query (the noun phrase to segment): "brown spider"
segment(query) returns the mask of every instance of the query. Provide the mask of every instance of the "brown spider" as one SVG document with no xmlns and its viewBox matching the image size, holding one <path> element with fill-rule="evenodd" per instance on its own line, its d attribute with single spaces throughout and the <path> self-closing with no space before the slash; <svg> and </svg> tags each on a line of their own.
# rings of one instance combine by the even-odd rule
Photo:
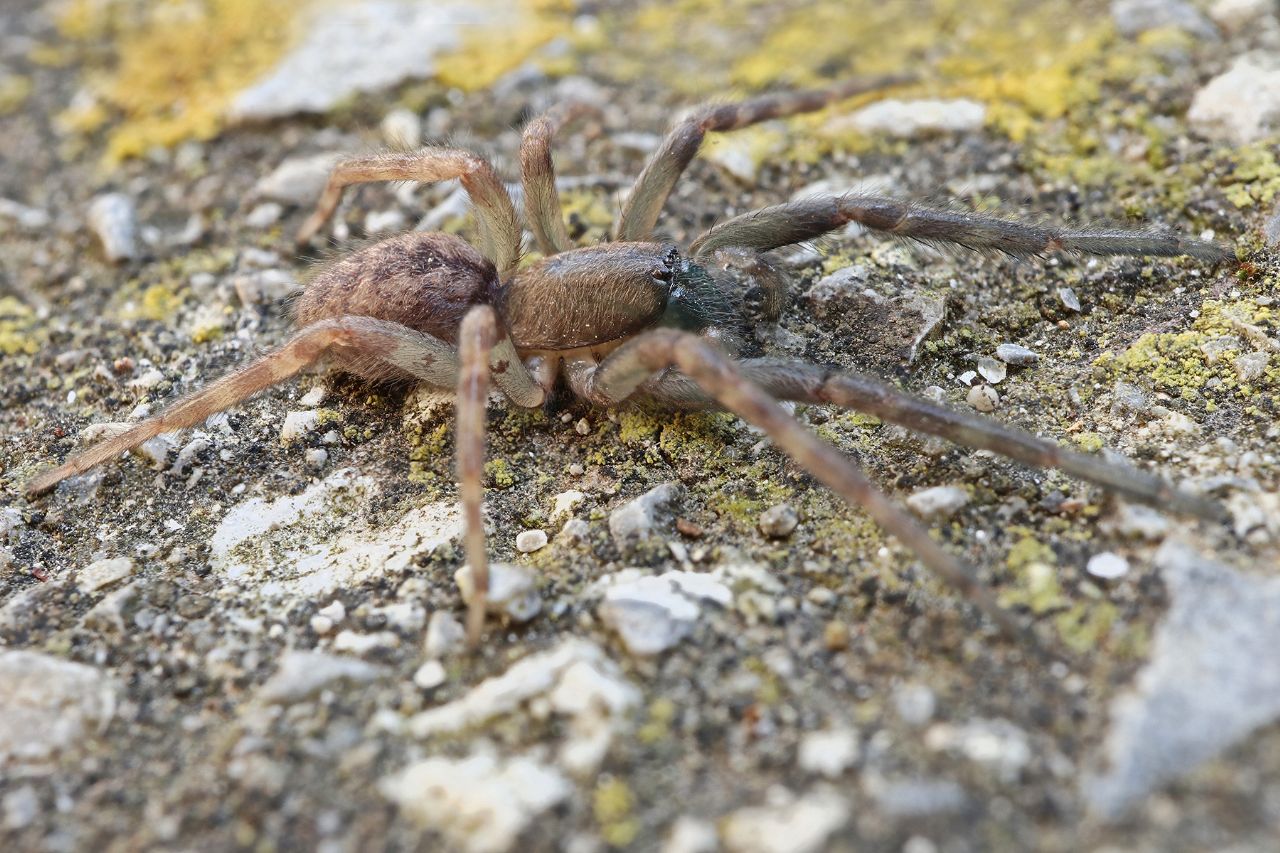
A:
<svg viewBox="0 0 1280 853">
<path fill-rule="evenodd" d="M 164 432 L 190 426 L 294 375 L 326 354 L 342 369 L 373 381 L 410 379 L 457 392 L 457 463 L 466 530 L 465 550 L 475 581 L 468 617 L 468 637 L 478 639 L 485 614 L 488 568 L 481 514 L 486 399 L 490 380 L 518 407 L 539 407 L 561 380 L 575 394 L 598 406 L 649 405 L 681 409 L 723 407 L 755 425 L 818 480 L 866 512 L 1004 630 L 1025 637 L 1017 621 L 997 605 L 974 571 L 934 541 L 920 524 L 873 485 L 853 461 L 805 429 L 777 401 L 789 400 L 849 407 L 904 427 L 1009 457 L 1031 466 L 1057 468 L 1127 496 L 1198 516 L 1219 518 L 1217 506 L 1132 467 L 1077 453 L 989 420 L 941 407 L 868 377 L 790 359 L 738 357 L 728 322 L 743 315 L 745 291 L 758 286 L 765 320 L 777 320 L 787 300 L 787 283 L 765 258 L 768 251 L 816 238 L 851 222 L 898 237 L 1030 257 L 1056 250 L 1097 255 L 1189 255 L 1214 263 L 1232 256 L 1222 247 L 1169 234 L 1026 224 L 853 193 L 817 196 L 733 217 L 695 239 L 684 255 L 673 245 L 652 241 L 653 229 L 668 195 L 709 131 L 727 131 L 774 118 L 812 111 L 885 82 L 882 78 L 701 108 L 675 126 L 643 168 L 616 222 L 615 242 L 576 248 L 567 234 L 555 185 L 550 149 L 553 136 L 582 109 L 571 105 L 552 110 L 526 126 L 520 151 L 526 220 L 545 257 L 519 270 L 522 231 L 513 202 L 488 161 L 467 151 L 442 148 L 348 159 L 335 166 L 317 209 L 297 234 L 304 243 L 332 216 L 346 186 L 363 182 L 460 179 L 475 205 L 479 250 L 446 233 L 408 233 L 383 240 L 330 263 L 316 275 L 297 304 L 298 331 L 287 343 L 117 436 L 98 443 L 30 481 L 25 490 L 33 497 Z"/>
</svg>

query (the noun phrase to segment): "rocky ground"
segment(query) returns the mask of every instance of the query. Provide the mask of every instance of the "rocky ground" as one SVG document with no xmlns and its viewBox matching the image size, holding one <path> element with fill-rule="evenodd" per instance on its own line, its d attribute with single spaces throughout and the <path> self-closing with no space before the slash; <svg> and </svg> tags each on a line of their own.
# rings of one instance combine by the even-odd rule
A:
<svg viewBox="0 0 1280 853">
<path fill-rule="evenodd" d="M 1280 463 L 1279 163 L 1280 19 L 1273 3 L 1250 0 L 984 4 L 729 1 L 662 3 L 329 4 L 326 17 L 240 0 L 185 4 L 12 0 L 0 29 L 0 814 L 5 849 L 633 849 L 698 850 L 1273 849 L 1280 816 Z M 795 284 L 783 322 L 751 331 L 751 348 L 879 374 L 906 388 L 1096 453 L 1117 453 L 1223 503 L 1229 520 L 1215 525 L 1120 501 L 1071 478 L 912 436 L 856 413 L 802 406 L 796 416 L 852 456 L 971 562 L 1059 660 L 1048 666 L 995 631 L 875 527 L 732 416 L 599 411 L 565 398 L 535 413 L 491 403 L 487 504 L 499 602 L 482 649 L 466 653 L 449 399 L 316 372 L 30 501 L 20 486 L 113 423 L 139 419 L 287 337 L 290 302 L 316 258 L 412 226 L 471 232 L 457 187 L 369 187 L 350 194 L 321 247 L 299 256 L 290 242 L 338 153 L 445 140 L 480 148 L 513 174 L 520 124 L 551 103 L 576 97 L 601 113 L 566 132 L 557 153 L 571 231 L 583 244 L 602 239 L 627 184 L 674 114 L 691 102 L 906 67 L 918 82 L 710 143 L 668 204 L 662 228 L 684 242 L 723 217 L 813 191 L 856 187 L 1046 219 L 1163 227 L 1233 246 L 1239 262 L 991 258 L 877 240 L 853 230 L 778 255 Z"/>
</svg>

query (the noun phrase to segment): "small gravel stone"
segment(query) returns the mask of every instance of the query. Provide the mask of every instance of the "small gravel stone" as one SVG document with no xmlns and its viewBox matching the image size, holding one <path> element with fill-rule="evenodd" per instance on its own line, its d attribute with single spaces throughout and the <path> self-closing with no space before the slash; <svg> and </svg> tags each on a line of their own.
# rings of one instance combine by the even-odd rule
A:
<svg viewBox="0 0 1280 853">
<path fill-rule="evenodd" d="M 42 653 L 22 650 L 0 650 L 0 768 L 13 763 L 43 762 L 59 754 L 82 751 L 90 738 L 103 730 L 115 714 L 117 685 L 99 669 Z"/>
<path fill-rule="evenodd" d="M 41 812 L 41 804 L 37 793 L 31 785 L 25 785 L 5 793 L 2 803 L 4 828 L 12 830 L 20 830 L 32 824 Z"/>
<path fill-rule="evenodd" d="M 272 172 L 260 179 L 251 191 L 252 198 L 301 207 L 309 207 L 317 202 L 327 183 L 332 168 L 342 155 L 335 153 L 324 153 L 288 158 L 282 161 Z"/>
<path fill-rule="evenodd" d="M 309 467 L 318 469 L 323 467 L 328 461 L 329 455 L 326 450 L 318 448 L 313 448 L 307 450 L 304 454 L 304 461 Z"/>
<path fill-rule="evenodd" d="M 1150 541 L 1157 541 L 1164 538 L 1170 530 L 1172 525 L 1169 519 L 1154 508 L 1139 504 L 1120 503 L 1112 516 L 1104 520 L 1101 526 L 1107 533 L 1114 533 L 1126 538 Z"/>
<path fill-rule="evenodd" d="M 1280 207 L 1279 205 L 1263 226 L 1263 233 L 1267 246 L 1274 249 L 1280 245 Z"/>
<path fill-rule="evenodd" d="M 489 565 L 489 593 L 486 606 L 489 611 L 505 615 L 516 622 L 528 622 L 542 610 L 542 599 L 537 587 L 536 576 L 526 568 L 499 562 Z M 464 601 L 469 603 L 474 592 L 474 580 L 471 567 L 466 564 L 455 573 L 455 579 Z"/>
<path fill-rule="evenodd" d="M 733 599 L 730 589 L 710 574 L 676 571 L 657 576 L 643 574 L 637 570 L 626 570 L 600 579 L 599 584 L 605 591 L 599 610 L 602 621 L 617 633 L 630 653 L 639 656 L 655 655 L 672 647 L 689 635 L 701 612 L 699 600 L 707 600 L 726 605 Z"/>
<path fill-rule="evenodd" d="M 1010 343 L 1002 343 L 996 347 L 995 355 L 998 359 L 1012 366 L 1028 366 L 1036 363 L 1039 359 L 1039 354 L 1021 345 Z"/>
<path fill-rule="evenodd" d="M 516 550 L 522 553 L 532 553 L 546 546 L 548 542 L 548 537 L 544 530 L 526 530 L 517 535 L 515 542 Z"/>
<path fill-rule="evenodd" d="M 797 761 L 801 771 L 822 775 L 832 779 L 839 778 L 857 760 L 859 752 L 859 744 L 857 732 L 847 727 L 807 733 L 801 740 L 798 748 Z"/>
<path fill-rule="evenodd" d="M 441 832 L 450 848 L 473 853 L 503 853 L 516 845 L 521 834 L 540 815 L 569 797 L 574 787 L 558 770 L 531 757 L 498 758 L 486 751 L 462 759 L 435 757 L 419 761 L 383 780 L 378 787 L 385 797 L 396 803 L 404 814 L 421 826 Z"/>
<path fill-rule="evenodd" d="M 1268 353 L 1255 351 L 1241 355 L 1234 360 L 1233 365 L 1237 374 L 1242 381 L 1249 382 L 1255 381 L 1264 375 L 1270 357 Z"/>
<path fill-rule="evenodd" d="M 268 269 L 249 272 L 235 276 L 232 280 L 232 285 L 240 302 L 246 306 L 264 305 L 280 301 L 301 290 L 301 286 L 292 273 L 282 269 Z"/>
<path fill-rule="evenodd" d="M 40 231 L 48 227 L 53 220 L 46 211 L 25 205 L 6 198 L 0 198 L 0 218 L 10 219 L 27 231 Z"/>
<path fill-rule="evenodd" d="M 394 649 L 400 645 L 400 638 L 396 633 L 389 631 L 383 631 L 368 633 L 364 633 L 351 630 L 345 630 L 338 633 L 333 641 L 333 650 L 341 652 L 350 652 L 357 655 L 363 655 L 385 649 Z"/>
<path fill-rule="evenodd" d="M 937 704 L 936 693 L 925 684 L 908 683 L 899 686 L 894 690 L 892 698 L 895 710 L 904 723 L 916 727 L 923 726 L 933 718 Z"/>
<path fill-rule="evenodd" d="M 1060 287 L 1057 291 L 1058 296 L 1063 305 L 1069 310 L 1079 314 L 1082 310 L 1082 306 L 1077 296 L 1072 288 L 1068 287 Z"/>
<path fill-rule="evenodd" d="M 1150 402 L 1146 393 L 1142 389 L 1135 385 L 1123 382 L 1116 382 L 1113 388 L 1111 410 L 1113 414 L 1138 414 L 1146 412 L 1150 406 Z"/>
<path fill-rule="evenodd" d="M 138 227 L 135 207 L 131 198 L 122 193 L 107 193 L 95 197 L 90 204 L 88 212 L 88 225 L 101 242 L 106 258 L 113 263 L 137 258 L 140 254 L 138 244 Z"/>
<path fill-rule="evenodd" d="M 386 234 L 404 230 L 408 223 L 404 214 L 398 209 L 389 209 L 380 211 L 370 211 L 365 218 L 364 227 L 367 234 L 372 235 Z"/>
<path fill-rule="evenodd" d="M 315 633 L 322 636 L 326 635 L 332 631 L 334 627 L 334 621 L 326 616 L 317 614 L 312 617 L 309 622 L 310 626 Z"/>
<path fill-rule="evenodd" d="M 1230 32 L 1238 32 L 1253 23 L 1258 23 L 1269 13 L 1273 15 L 1277 12 L 1274 0 L 1216 0 L 1208 10 L 1209 17 L 1222 28 Z"/>
<path fill-rule="evenodd" d="M 1280 129 L 1280 55 L 1256 54 L 1239 56 L 1229 70 L 1215 77 L 1195 94 L 1187 117 L 1192 126 L 1207 136 L 1245 145 L 1262 139 Z"/>
<path fill-rule="evenodd" d="M 879 810 L 889 817 L 899 819 L 918 818 L 959 812 L 965 809 L 968 799 L 963 788 L 955 781 L 940 779 L 907 779 L 890 781 L 874 778 L 868 781 L 867 788 Z M 904 853 L 914 853 L 904 845 Z"/>
<path fill-rule="evenodd" d="M 553 506 L 550 516 L 552 523 L 562 523 L 569 520 L 578 506 L 582 504 L 586 497 L 583 492 L 575 490 L 569 490 L 556 495 L 553 499 Z"/>
<path fill-rule="evenodd" d="M 426 662 L 417 669 L 413 677 L 414 683 L 422 689 L 430 690 L 444 683 L 447 678 L 447 674 L 443 665 L 437 660 L 433 659 Z"/>
<path fill-rule="evenodd" d="M 245 224 L 252 228 L 265 229 L 275 225 L 283 215 L 284 210 L 283 206 L 275 202 L 265 202 L 255 206 L 245 218 Z"/>
<path fill-rule="evenodd" d="M 560 535 L 566 542 L 587 542 L 590 532 L 590 526 L 587 521 L 580 519 L 570 519 L 561 528 Z"/>
<path fill-rule="evenodd" d="M 676 483 L 665 483 L 654 488 L 639 497 L 625 503 L 611 513 L 608 522 L 610 532 L 615 544 L 624 555 L 632 554 L 642 545 L 659 537 L 659 527 L 673 521 L 684 492 L 683 487 Z"/>
<path fill-rule="evenodd" d="M 98 560 L 87 566 L 78 573 L 76 581 L 78 589 L 82 592 L 91 593 L 112 585 L 130 576 L 134 570 L 134 564 L 131 558 L 125 557 Z"/>
<path fill-rule="evenodd" d="M 307 699 L 324 689 L 340 682 L 357 683 L 370 683 L 385 674 L 385 668 L 353 658 L 312 651 L 290 650 L 283 653 L 275 673 L 258 689 L 258 698 L 266 703 L 289 704 Z"/>
<path fill-rule="evenodd" d="M 332 620 L 334 624 L 341 623 L 346 617 L 346 612 L 345 607 L 340 600 L 335 600 L 319 610 L 318 614 Z"/>
<path fill-rule="evenodd" d="M 738 809 L 722 821 L 722 837 L 726 849 L 732 853 L 809 853 L 823 849 L 831 836 L 843 827 L 850 817 L 850 805 L 835 789 L 824 785 L 798 798 L 779 804 Z"/>
<path fill-rule="evenodd" d="M 870 276 L 870 270 L 867 266 L 858 264 L 842 268 L 818 280 L 805 294 L 804 298 L 819 317 L 824 317 L 834 303 L 851 299 L 861 293 L 867 286 Z"/>
<path fill-rule="evenodd" d="M 280 434 L 281 441 L 286 444 L 294 442 L 317 429 L 320 425 L 321 417 L 319 412 L 314 410 L 288 411 L 283 423 Z"/>
<path fill-rule="evenodd" d="M 965 99 L 924 99 L 908 101 L 897 99 L 886 99 L 864 107 L 851 115 L 837 117 L 828 122 L 827 126 L 834 131 L 853 130 L 868 134 L 881 133 L 892 137 L 908 139 L 943 133 L 961 133 L 981 130 L 985 122 L 987 110 L 985 104 Z"/>
<path fill-rule="evenodd" d="M 1213 38 L 1217 36 L 1217 29 L 1195 6 L 1185 0 L 1112 0 L 1111 13 L 1117 29 L 1125 37 L 1134 37 L 1151 30 L 1169 27 L 1178 28 L 1191 35 L 1203 38 Z"/>
<path fill-rule="evenodd" d="M 1007 374 L 1007 369 L 1006 364 L 991 357 L 983 356 L 978 359 L 977 370 L 987 381 L 993 384 L 997 384 L 1005 379 Z"/>
<path fill-rule="evenodd" d="M 422 121 L 417 113 L 407 108 L 396 108 L 387 113 L 380 124 L 380 128 L 384 141 L 394 149 L 405 150 L 411 150 L 420 147 L 422 139 Z"/>
<path fill-rule="evenodd" d="M 977 372 L 970 370 L 962 373 L 956 377 L 958 382 L 966 386 L 971 386 L 973 382 L 978 376 Z"/>
<path fill-rule="evenodd" d="M 786 538 L 795 530 L 799 523 L 798 514 L 790 504 L 782 503 L 773 506 L 763 512 L 759 518 L 758 523 L 759 528 L 765 536 L 777 539 Z"/>
<path fill-rule="evenodd" d="M 436 611 L 429 617 L 424 644 L 424 653 L 428 658 L 435 659 L 444 658 L 453 651 L 461 648 L 465 640 L 466 632 L 460 621 L 447 611 Z"/>
<path fill-rule="evenodd" d="M 983 384 L 970 389 L 966 397 L 966 402 L 973 408 L 981 412 L 988 413 L 994 411 L 999 403 L 1000 397 L 994 388 L 989 385 Z"/>
<path fill-rule="evenodd" d="M 580 435 L 585 436 L 590 434 L 591 430 L 590 422 L 585 418 L 580 418 L 575 424 L 575 432 Z"/>
<path fill-rule="evenodd" d="M 1093 576 L 1105 579 L 1114 579 L 1122 577 L 1129 572 L 1129 562 L 1123 557 L 1111 552 L 1102 552 L 1091 557 L 1086 566 L 1086 571 Z"/>
<path fill-rule="evenodd" d="M 970 500 L 969 494 L 963 487 L 955 485 L 943 485 L 916 491 L 906 499 L 907 506 L 914 512 L 924 518 L 949 517 L 968 504 Z"/>
<path fill-rule="evenodd" d="M 661 849 L 661 853 L 716 853 L 719 847 L 718 837 L 714 824 L 707 820 L 686 815 L 681 815 L 674 822 L 664 844 Z"/>
</svg>

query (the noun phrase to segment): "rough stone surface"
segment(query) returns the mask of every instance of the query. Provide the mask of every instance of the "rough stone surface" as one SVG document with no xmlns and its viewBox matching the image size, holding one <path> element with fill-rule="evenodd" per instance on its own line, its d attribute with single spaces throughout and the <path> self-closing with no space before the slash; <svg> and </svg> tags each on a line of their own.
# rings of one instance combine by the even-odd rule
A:
<svg viewBox="0 0 1280 853">
<path fill-rule="evenodd" d="M 118 701 L 118 688 L 111 678 L 98 669 L 33 651 L 0 650 L 0 768 L 42 762 L 63 754 L 76 754 L 87 749 L 92 739 L 99 735 L 112 720 Z"/>
<path fill-rule="evenodd" d="M 820 787 L 780 805 L 762 806 L 738 810 L 726 818 L 722 830 L 722 839 L 726 849 L 735 853 L 806 853 L 823 849 L 828 839 L 843 826 L 850 816 L 849 803 L 831 787 Z"/>
<path fill-rule="evenodd" d="M 280 659 L 277 670 L 258 692 L 258 697 L 262 702 L 285 704 L 305 700 L 322 690 L 344 681 L 360 684 L 371 682 L 385 673 L 383 668 L 352 658 L 321 653 L 294 650 L 286 653 Z"/>
<path fill-rule="evenodd" d="M 953 485 L 928 488 L 915 492 L 906 499 L 908 506 L 919 515 L 926 518 L 938 516 L 950 516 L 968 504 L 970 500 L 968 492 L 962 487 Z"/>
<path fill-rule="evenodd" d="M 89 226 L 97 237 L 108 261 L 120 262 L 136 258 L 140 253 L 136 207 L 132 199 L 123 193 L 108 193 L 96 197 L 89 207 L 87 217 Z"/>
<path fill-rule="evenodd" d="M 541 814 L 567 798 L 573 789 L 569 781 L 554 768 L 532 757 L 520 756 L 503 761 L 490 754 L 477 754 L 464 759 L 430 758 L 414 763 L 383 780 L 379 789 L 409 817 L 422 826 L 443 833 L 456 848 L 473 853 L 502 853 L 514 847 L 525 828 Z"/>
<path fill-rule="evenodd" d="M 1218 34 L 1212 22 L 1192 4 L 1183 0 L 1112 0 L 1111 13 L 1117 29 L 1123 35 L 1133 37 L 1154 29 L 1169 27 L 1178 28 L 1192 35 L 1210 39 Z"/>
<path fill-rule="evenodd" d="M 847 127 L 866 133 L 877 133 L 908 139 L 936 133 L 950 133 L 973 132 L 981 129 L 986 118 L 986 106 L 978 102 L 965 99 L 925 99 L 913 101 L 887 99 L 863 108 L 850 116 L 833 120 L 830 124 L 839 129 Z"/>
<path fill-rule="evenodd" d="M 374 0 L 357 5 L 336 7 L 316 16 L 299 44 L 268 75 L 234 97 L 228 114 L 237 121 L 260 121 L 304 112 L 322 113 L 354 95 L 382 90 L 411 79 L 426 77 L 432 72 L 437 54 L 460 45 L 463 28 L 483 21 L 478 9 L 462 4 L 420 4 L 395 0 Z"/>
<path fill-rule="evenodd" d="M 1082 793 L 1094 812 L 1111 819 L 1122 815 L 1151 790 L 1189 772 L 1258 728 L 1280 718 L 1280 670 L 1257 663 L 1268 658 L 1280 639 L 1280 579 L 1247 576 L 1202 555 L 1176 540 L 1170 540 L 1157 552 L 1156 563 L 1173 600 L 1154 637 L 1150 661 L 1138 675 L 1133 690 L 1116 699 L 1111 708 L 1112 726 L 1101 757 L 1106 767 L 1082 783 Z"/>
<path fill-rule="evenodd" d="M 652 489 L 639 497 L 627 502 L 613 511 L 609 517 L 609 529 L 616 546 L 625 553 L 629 553 L 658 537 L 662 528 L 672 519 L 684 492 L 683 486 L 673 483 L 666 483 Z"/>
<path fill-rule="evenodd" d="M 1280 130 L 1280 54 L 1250 54 L 1238 58 L 1227 71 L 1215 77 L 1196 93 L 1187 115 L 1191 124 L 1204 134 L 1243 145 L 1259 140 Z"/>
</svg>

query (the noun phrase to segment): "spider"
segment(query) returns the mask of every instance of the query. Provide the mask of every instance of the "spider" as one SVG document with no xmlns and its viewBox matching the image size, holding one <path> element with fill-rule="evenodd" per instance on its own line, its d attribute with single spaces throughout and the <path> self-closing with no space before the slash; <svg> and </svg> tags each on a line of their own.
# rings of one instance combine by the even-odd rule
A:
<svg viewBox="0 0 1280 853">
<path fill-rule="evenodd" d="M 858 193 L 819 195 L 729 218 L 695 239 L 684 251 L 652 236 L 663 205 L 708 133 L 729 131 L 771 119 L 814 111 L 889 82 L 881 78 L 851 80 L 828 88 L 769 95 L 732 104 L 703 106 L 676 123 L 643 168 L 618 215 L 611 242 L 578 248 L 568 236 L 555 184 L 550 145 L 558 132 L 587 108 L 569 103 L 552 109 L 526 126 L 520 147 L 525 219 L 544 257 L 520 269 L 522 229 L 513 201 L 489 161 L 468 151 L 444 147 L 350 158 L 335 165 L 316 210 L 299 230 L 298 242 L 305 245 L 335 212 L 346 186 L 367 182 L 460 180 L 474 204 L 478 246 L 444 233 L 406 233 L 369 245 L 321 267 L 295 306 L 298 330 L 285 344 L 123 432 L 81 452 L 26 484 L 31 498 L 166 431 L 189 427 L 289 378 L 326 355 L 333 366 L 374 382 L 412 380 L 456 392 L 456 455 L 465 530 L 464 550 L 475 579 L 466 623 L 472 644 L 482 635 L 489 570 L 481 512 L 487 402 L 490 382 L 517 407 L 540 407 L 560 384 L 593 405 L 727 409 L 758 428 L 813 477 L 864 511 L 1004 631 L 1035 643 L 1014 616 L 1000 607 L 972 569 L 932 539 L 926 529 L 873 484 L 854 461 L 803 427 L 779 402 L 783 400 L 845 407 L 971 448 L 992 451 L 1033 467 L 1056 468 L 1122 495 L 1192 515 L 1219 519 L 1216 505 L 1128 465 L 1071 451 L 991 420 L 940 406 L 866 376 L 788 358 L 740 358 L 732 325 L 747 313 L 745 294 L 753 292 L 762 320 L 777 321 L 787 301 L 788 282 L 767 256 L 774 249 L 811 240 L 853 222 L 890 236 L 1026 257 L 1057 251 L 1094 255 L 1190 256 L 1213 263 L 1233 257 L 1224 247 L 1166 233 L 1029 224 Z"/>
</svg>

